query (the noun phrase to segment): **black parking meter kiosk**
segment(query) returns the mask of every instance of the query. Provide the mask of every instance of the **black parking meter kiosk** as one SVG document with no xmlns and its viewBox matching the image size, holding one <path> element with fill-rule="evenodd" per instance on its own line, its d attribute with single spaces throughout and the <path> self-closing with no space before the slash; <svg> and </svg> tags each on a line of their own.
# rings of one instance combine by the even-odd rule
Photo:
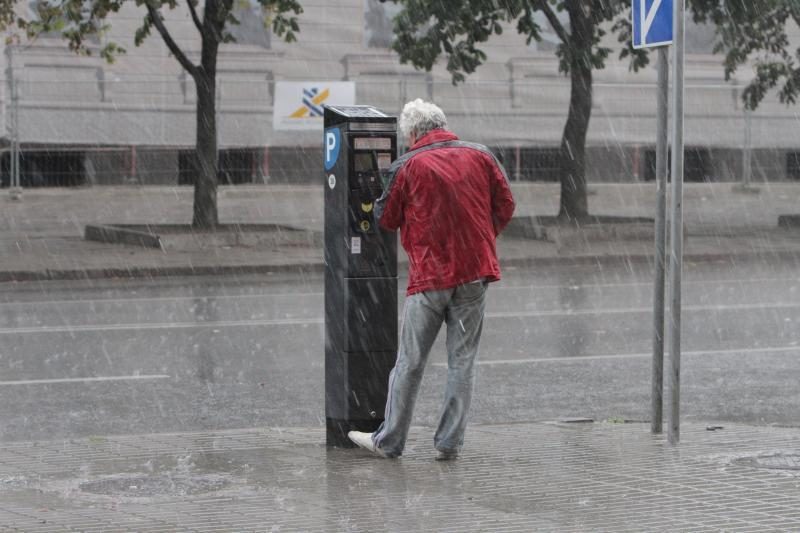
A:
<svg viewBox="0 0 800 533">
<path fill-rule="evenodd" d="M 325 381 L 326 441 L 328 446 L 353 447 L 346 434 L 352 430 L 371 432 L 377 429 L 384 417 L 389 374 L 396 360 L 398 336 L 397 297 L 397 241 L 395 232 L 385 232 L 378 227 L 373 212 L 375 202 L 382 192 L 388 168 L 397 155 L 396 119 L 370 106 L 326 106 L 324 110 L 324 134 L 323 139 L 325 206 Z"/>
</svg>

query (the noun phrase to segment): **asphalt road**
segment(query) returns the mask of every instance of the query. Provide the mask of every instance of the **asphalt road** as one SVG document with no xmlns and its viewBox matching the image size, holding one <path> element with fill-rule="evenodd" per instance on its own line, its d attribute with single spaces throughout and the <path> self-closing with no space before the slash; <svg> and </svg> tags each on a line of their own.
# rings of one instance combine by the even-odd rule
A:
<svg viewBox="0 0 800 533">
<path fill-rule="evenodd" d="M 320 277 L 264 276 L 0 284 L 0 437 L 3 441 L 253 427 L 319 426 L 324 422 L 323 284 Z M 504 281 L 491 285 L 472 420 L 481 423 L 543 420 L 564 417 L 645 420 L 649 418 L 652 323 L 652 275 L 648 268 L 621 264 L 506 271 Z M 684 266 L 682 409 L 684 420 L 800 425 L 800 267 L 792 262 L 730 262 L 689 264 Z M 435 425 L 445 377 L 445 357 L 442 333 L 433 351 L 417 408 L 415 424 Z"/>
</svg>

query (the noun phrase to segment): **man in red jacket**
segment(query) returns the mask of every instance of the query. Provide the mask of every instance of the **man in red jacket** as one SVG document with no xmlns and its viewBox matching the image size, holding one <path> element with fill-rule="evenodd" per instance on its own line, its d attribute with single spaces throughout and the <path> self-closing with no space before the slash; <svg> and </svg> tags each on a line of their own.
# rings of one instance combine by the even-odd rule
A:
<svg viewBox="0 0 800 533">
<path fill-rule="evenodd" d="M 447 327 L 448 377 L 444 403 L 434 442 L 441 460 L 456 458 L 462 446 L 475 378 L 474 361 L 478 351 L 485 309 L 485 294 L 488 283 L 501 279 L 496 250 L 496 238 L 512 218 L 514 202 L 504 168 L 485 146 L 461 141 L 447 129 L 446 117 L 437 105 L 417 99 L 404 106 L 399 123 L 401 133 L 406 136 L 410 150 L 394 162 L 389 170 L 390 180 L 375 209 L 379 224 L 386 230 L 400 230 L 402 244 L 409 258 L 409 279 L 396 365 L 390 375 L 385 421 L 375 433 L 349 432 L 350 440 L 382 457 L 397 457 L 402 454 L 412 417 L 417 394 L 431 347 L 443 322 Z"/>
</svg>

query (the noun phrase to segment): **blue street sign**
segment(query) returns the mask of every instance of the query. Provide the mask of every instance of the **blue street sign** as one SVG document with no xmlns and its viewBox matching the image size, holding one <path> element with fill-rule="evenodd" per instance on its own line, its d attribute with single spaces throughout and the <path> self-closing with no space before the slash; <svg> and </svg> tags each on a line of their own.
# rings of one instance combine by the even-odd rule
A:
<svg viewBox="0 0 800 533">
<path fill-rule="evenodd" d="M 632 11 L 633 33 L 633 47 L 638 49 L 643 48 L 663 46 L 673 44 L 673 0 L 632 0 L 633 7 Z"/>
</svg>

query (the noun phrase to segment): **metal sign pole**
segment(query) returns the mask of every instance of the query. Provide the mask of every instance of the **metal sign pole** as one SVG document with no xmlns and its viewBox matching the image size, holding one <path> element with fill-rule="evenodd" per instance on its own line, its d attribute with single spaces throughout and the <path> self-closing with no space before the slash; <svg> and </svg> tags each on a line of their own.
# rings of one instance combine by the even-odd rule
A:
<svg viewBox="0 0 800 533">
<path fill-rule="evenodd" d="M 655 227 L 655 271 L 654 294 L 654 328 L 653 343 L 651 407 L 651 433 L 661 434 L 663 426 L 663 371 L 664 349 L 666 238 L 666 201 L 668 142 L 668 92 L 669 66 L 668 47 L 663 46 L 658 49 L 658 64 L 656 166 L 657 199 Z"/>
<path fill-rule="evenodd" d="M 732 189 L 735 192 L 754 194 L 758 194 L 760 190 L 752 185 L 752 110 L 745 108 L 744 113 L 744 134 L 742 152 L 742 180 L 734 185 Z"/>
<path fill-rule="evenodd" d="M 9 138 L 10 149 L 9 158 L 9 196 L 14 200 L 20 200 L 22 191 L 19 174 L 19 140 L 18 129 L 19 125 L 18 114 L 18 83 L 14 76 L 14 59 L 15 45 L 9 45 L 6 49 L 7 64 L 6 69 L 6 73 L 7 89 L 10 102 L 7 99 L 6 112 L 7 129 Z"/>
<path fill-rule="evenodd" d="M 748 109 L 745 109 L 745 133 L 743 157 L 743 188 L 746 190 L 751 188 L 752 174 L 752 111 Z"/>
<path fill-rule="evenodd" d="M 9 85 L 10 93 L 10 105 L 7 109 L 9 116 L 9 138 L 10 142 L 9 181 L 9 194 L 12 199 L 16 199 L 16 179 L 17 175 L 16 168 L 17 159 L 16 154 L 16 133 L 15 116 L 16 110 L 15 105 L 14 90 L 15 85 L 12 80 Z"/>
<path fill-rule="evenodd" d="M 674 82 L 673 95 L 673 125 L 671 170 L 672 188 L 671 208 L 672 214 L 671 227 L 670 286 L 670 335 L 669 339 L 670 359 L 668 386 L 669 390 L 668 438 L 669 444 L 677 444 L 680 439 L 680 372 L 681 350 L 681 285 L 683 254 L 683 216 L 682 211 L 684 167 L 684 141 L 683 137 L 684 117 L 683 101 L 684 93 L 684 24 L 685 0 L 674 0 L 674 38 L 673 77 Z"/>
<path fill-rule="evenodd" d="M 13 106 L 14 150 L 14 176 L 15 190 L 14 194 L 17 199 L 21 198 L 22 194 L 22 190 L 20 176 L 20 146 L 19 123 L 19 101 L 18 80 L 14 80 L 12 91 Z"/>
</svg>

